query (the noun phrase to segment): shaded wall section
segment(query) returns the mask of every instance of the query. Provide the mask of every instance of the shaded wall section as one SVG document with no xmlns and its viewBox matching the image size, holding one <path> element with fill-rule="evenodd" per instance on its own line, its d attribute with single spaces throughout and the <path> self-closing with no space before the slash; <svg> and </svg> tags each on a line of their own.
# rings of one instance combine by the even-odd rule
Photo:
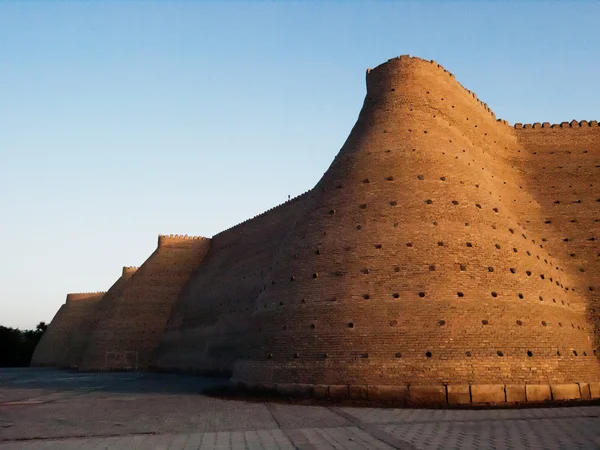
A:
<svg viewBox="0 0 600 450">
<path fill-rule="evenodd" d="M 77 356 L 80 352 L 80 345 L 89 331 L 95 315 L 96 309 L 105 292 L 96 292 L 94 293 L 78 293 L 68 294 L 65 303 L 60 308 L 52 320 L 37 346 L 32 357 L 31 366 L 50 366 L 71 367 L 77 365 Z"/>
<path fill-rule="evenodd" d="M 230 374 L 235 361 L 250 343 L 246 328 L 257 297 L 265 287 L 265 277 L 273 268 L 274 260 L 288 233 L 303 212 L 310 195 L 306 193 L 230 229 L 217 234 L 212 238 L 211 247 L 200 269 L 183 291 L 177 302 L 161 343 L 154 353 L 152 366 L 162 370 L 185 370 L 207 373 Z"/>
<path fill-rule="evenodd" d="M 102 318 L 108 317 L 115 305 L 115 301 L 120 295 L 126 284 L 129 279 L 137 269 L 136 267 L 123 267 L 122 274 L 119 278 L 102 297 L 100 301 L 95 304 L 86 319 L 84 324 L 72 333 L 66 359 L 66 366 L 73 368 L 78 368 L 81 364 L 87 346 L 98 324 Z"/>
<path fill-rule="evenodd" d="M 595 328 L 595 346 L 600 345 L 600 243 L 600 128 L 596 121 L 572 121 L 559 124 L 540 123 L 523 125 L 515 124 L 515 130 L 520 150 L 512 162 L 523 173 L 524 187 L 536 198 L 539 208 L 523 208 L 520 212 L 523 221 L 541 237 L 549 251 L 567 262 L 564 269 L 577 276 L 573 289 L 588 298 L 588 318 Z"/>
<path fill-rule="evenodd" d="M 183 287 L 202 262 L 210 246 L 210 240 L 204 237 L 170 236 L 159 236 L 157 249 L 109 301 L 105 306 L 97 326 L 88 343 L 80 368 L 82 370 L 122 370 L 143 369 L 148 366 L 151 352 L 160 341 L 173 304 Z"/>
</svg>

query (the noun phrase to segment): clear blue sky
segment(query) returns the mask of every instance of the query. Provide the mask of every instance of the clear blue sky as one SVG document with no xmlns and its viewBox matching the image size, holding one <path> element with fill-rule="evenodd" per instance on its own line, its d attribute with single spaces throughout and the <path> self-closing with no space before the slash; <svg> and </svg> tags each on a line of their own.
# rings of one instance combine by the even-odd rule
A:
<svg viewBox="0 0 600 450">
<path fill-rule="evenodd" d="M 140 265 L 155 248 L 158 234 L 212 235 L 311 188 L 327 168 L 353 126 L 365 95 L 365 70 L 403 53 L 438 61 L 509 123 L 600 119 L 600 59 L 597 27 L 600 22 L 600 4 L 589 2 L 502 2 L 498 3 L 416 2 L 221 2 L 4 2 L 0 2 L 0 232 L 4 240 L 0 257 L 0 325 L 28 328 L 42 320 L 50 321 L 68 292 L 104 291 L 119 277 L 122 265 Z"/>
</svg>

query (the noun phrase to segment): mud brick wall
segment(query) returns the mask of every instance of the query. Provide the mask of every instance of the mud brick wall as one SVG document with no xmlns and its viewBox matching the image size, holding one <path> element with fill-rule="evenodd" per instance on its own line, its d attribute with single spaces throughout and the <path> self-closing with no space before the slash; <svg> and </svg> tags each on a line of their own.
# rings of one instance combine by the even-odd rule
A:
<svg viewBox="0 0 600 450">
<path fill-rule="evenodd" d="M 151 353 L 160 341 L 174 302 L 185 284 L 200 265 L 210 246 L 210 239 L 173 235 L 159 236 L 158 248 L 126 282 L 119 296 L 110 302 L 113 302 L 99 322 L 87 346 L 80 370 L 120 370 L 143 369 L 149 365 Z"/>
<path fill-rule="evenodd" d="M 78 363 L 77 354 L 80 354 L 82 344 L 90 330 L 98 304 L 99 304 L 105 292 L 97 292 L 93 293 L 78 293 L 68 294 L 66 300 L 52 320 L 37 346 L 32 357 L 31 366 L 47 366 L 76 367 Z"/>
</svg>

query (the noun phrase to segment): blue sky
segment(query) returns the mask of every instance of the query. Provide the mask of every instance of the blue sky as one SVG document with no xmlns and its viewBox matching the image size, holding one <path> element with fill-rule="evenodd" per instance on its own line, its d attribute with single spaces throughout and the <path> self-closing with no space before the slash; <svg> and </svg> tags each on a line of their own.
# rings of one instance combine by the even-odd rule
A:
<svg viewBox="0 0 600 450">
<path fill-rule="evenodd" d="M 354 124 L 365 94 L 365 70 L 403 53 L 438 61 L 509 123 L 600 119 L 600 59 L 596 27 L 600 20 L 600 4 L 589 2 L 356 2 L 138 2 L 32 2 L 0 1 L 0 232 L 4 238 L 0 260 L 0 325 L 28 328 L 42 320 L 50 321 L 67 293 L 106 290 L 119 277 L 122 265 L 140 265 L 155 248 L 158 234 L 182 234 L 210 236 L 311 188 L 325 171 Z"/>
</svg>

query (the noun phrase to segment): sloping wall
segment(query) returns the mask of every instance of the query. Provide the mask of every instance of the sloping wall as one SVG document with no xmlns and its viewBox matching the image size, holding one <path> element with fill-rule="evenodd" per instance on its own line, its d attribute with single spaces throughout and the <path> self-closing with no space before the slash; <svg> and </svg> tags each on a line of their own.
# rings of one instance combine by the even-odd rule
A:
<svg viewBox="0 0 600 450">
<path fill-rule="evenodd" d="M 149 365 L 151 352 L 160 341 L 173 304 L 185 284 L 201 264 L 210 246 L 210 239 L 194 237 L 172 236 L 159 236 L 157 249 L 120 289 L 119 295 L 115 295 L 106 306 L 88 343 L 80 366 L 80 370 L 121 370 L 144 369 Z"/>
<path fill-rule="evenodd" d="M 70 367 L 77 364 L 74 360 L 79 352 L 79 344 L 90 329 L 90 324 L 94 317 L 96 308 L 105 292 L 97 292 L 93 293 L 80 293 L 68 294 L 65 303 L 60 308 L 52 320 L 37 346 L 32 357 L 31 366 L 51 366 Z"/>
<path fill-rule="evenodd" d="M 255 343 L 236 364 L 234 379 L 250 383 L 364 384 L 400 385 L 564 383 L 600 379 L 600 368 L 591 339 L 592 330 L 586 319 L 587 296 L 573 288 L 577 283 L 561 255 L 548 253 L 542 238 L 519 214 L 525 209 L 538 214 L 543 206 L 524 187 L 524 173 L 511 163 L 520 148 L 515 132 L 436 63 L 400 56 L 368 72 L 366 101 L 348 140 L 314 191 L 314 201 L 287 237 L 285 245 L 271 266 L 265 289 L 258 295 L 247 340 Z"/>
<path fill-rule="evenodd" d="M 179 297 L 161 343 L 154 353 L 152 365 L 161 370 L 177 369 L 208 373 L 231 374 L 234 362 L 249 344 L 247 327 L 255 302 L 265 283 L 265 275 L 272 269 L 271 265 L 287 234 L 304 209 L 309 197 L 306 193 L 241 224 L 212 237 L 211 247 L 200 269 Z"/>
<path fill-rule="evenodd" d="M 138 268 L 132 267 L 123 267 L 122 274 L 119 278 L 102 297 L 99 301 L 94 303 L 93 307 L 89 308 L 89 313 L 76 329 L 72 331 L 69 341 L 68 350 L 65 359 L 65 366 L 72 368 L 79 368 L 88 343 L 100 320 L 108 315 L 115 305 L 115 300 L 120 294 L 129 279 Z"/>
</svg>

